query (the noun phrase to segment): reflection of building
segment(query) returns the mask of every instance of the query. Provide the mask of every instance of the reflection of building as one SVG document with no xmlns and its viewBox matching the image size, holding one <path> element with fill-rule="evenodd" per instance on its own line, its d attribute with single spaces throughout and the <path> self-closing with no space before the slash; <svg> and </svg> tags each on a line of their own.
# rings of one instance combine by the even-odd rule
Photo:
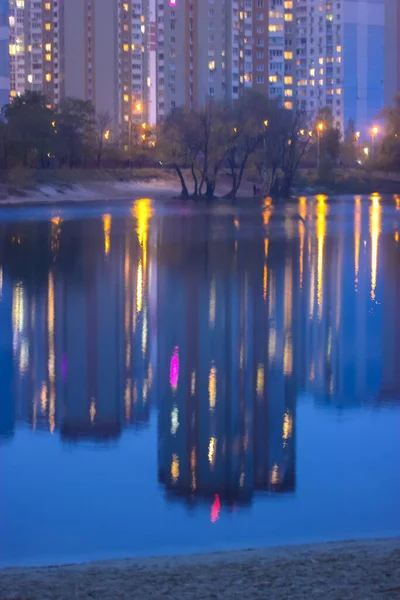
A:
<svg viewBox="0 0 400 600">
<path fill-rule="evenodd" d="M 182 495 L 189 499 L 218 496 L 218 501 L 237 502 L 249 501 L 255 489 L 294 490 L 294 444 L 295 392 L 292 382 L 293 366 L 292 307 L 293 271 L 291 266 L 282 272 L 271 264 L 268 291 L 265 300 L 263 284 L 264 246 L 262 240 L 258 247 L 253 243 L 253 261 L 248 261 L 248 248 L 243 243 L 243 251 L 225 253 L 220 244 L 210 242 L 206 251 L 207 261 L 203 263 L 204 249 L 199 244 L 187 242 L 179 255 L 179 248 L 172 246 L 163 249 L 159 266 L 159 373 L 159 477 L 172 495 Z M 288 298 L 283 307 L 277 300 L 277 294 L 286 293 Z M 272 328 L 274 332 L 274 347 L 272 352 L 269 343 Z M 268 314 L 271 304 L 275 307 L 272 317 Z"/>
<path fill-rule="evenodd" d="M 13 434 L 15 423 L 15 410 L 13 398 L 12 379 L 13 374 L 12 353 L 13 343 L 11 309 L 11 291 L 9 285 L 5 284 L 4 279 L 3 267 L 0 265 L 0 365 L 0 445 L 2 438 L 7 438 Z"/>
<path fill-rule="evenodd" d="M 18 280 L 13 284 L 9 315 L 11 340 L 6 345 L 13 354 L 15 369 L 15 393 L 16 411 L 19 418 L 29 421 L 34 429 L 48 430 L 52 433 L 59 428 L 64 439 L 77 440 L 82 438 L 100 440 L 119 437 L 124 425 L 143 425 L 149 422 L 152 376 L 150 335 L 152 330 L 148 304 L 149 274 L 152 261 L 148 254 L 147 232 L 151 209 L 146 201 L 139 201 L 136 213 L 127 222 L 114 220 L 108 213 L 100 219 L 78 223 L 53 219 L 46 233 L 40 226 L 40 245 L 36 239 L 38 260 L 32 258 L 33 278 L 37 282 L 45 251 L 55 256 L 40 287 Z M 26 231 L 25 235 L 11 235 L 13 253 L 24 252 L 23 246 L 34 248 L 35 242 Z M 63 240 L 74 240 L 74 246 L 63 245 Z M 134 222 L 140 223 L 135 233 Z"/>
</svg>

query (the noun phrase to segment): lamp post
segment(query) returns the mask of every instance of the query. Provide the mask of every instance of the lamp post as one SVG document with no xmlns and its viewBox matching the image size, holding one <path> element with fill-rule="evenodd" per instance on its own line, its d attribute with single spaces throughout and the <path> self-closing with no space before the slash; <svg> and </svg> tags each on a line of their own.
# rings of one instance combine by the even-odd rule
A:
<svg viewBox="0 0 400 600">
<path fill-rule="evenodd" d="M 317 126 L 317 167 L 319 171 L 320 165 L 320 139 L 322 132 L 324 128 L 324 125 L 321 121 Z"/>
</svg>

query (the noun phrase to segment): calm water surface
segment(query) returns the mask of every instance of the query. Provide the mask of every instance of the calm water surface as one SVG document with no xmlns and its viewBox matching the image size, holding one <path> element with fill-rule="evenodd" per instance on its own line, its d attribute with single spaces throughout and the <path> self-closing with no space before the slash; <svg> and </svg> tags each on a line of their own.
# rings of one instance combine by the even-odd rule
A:
<svg viewBox="0 0 400 600">
<path fill-rule="evenodd" d="M 164 207 L 147 198 L 124 204 L 53 208 L 1 209 L 0 225 L 0 565 L 35 564 L 259 546 L 311 541 L 399 535 L 400 373 L 400 200 L 392 197 L 329 199 L 321 197 L 303 198 L 288 207 L 275 207 L 267 200 L 261 210 L 216 208 L 211 211 Z"/>
</svg>

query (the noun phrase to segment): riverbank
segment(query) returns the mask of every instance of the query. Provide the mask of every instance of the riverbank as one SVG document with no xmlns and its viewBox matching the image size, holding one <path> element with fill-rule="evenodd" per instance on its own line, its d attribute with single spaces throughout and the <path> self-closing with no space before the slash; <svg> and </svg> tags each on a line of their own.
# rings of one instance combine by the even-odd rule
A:
<svg viewBox="0 0 400 600">
<path fill-rule="evenodd" d="M 307 545 L 179 557 L 171 557 L 118 561 L 108 561 L 78 565 L 54 567 L 0 570 L 0 600 L 98 600 L 132 599 L 137 597 L 142 600 L 173 599 L 186 600 L 214 598 L 220 600 L 246 599 L 301 600 L 319 599 L 330 600 L 397 600 L 400 596 L 400 538 L 391 539 Z"/>
<path fill-rule="evenodd" d="M 25 171 L 14 176 L 9 174 L 12 183 L 0 183 L 0 206 L 30 204 L 63 203 L 98 201 L 132 200 L 145 196 L 151 197 L 155 195 L 167 202 L 180 198 L 181 186 L 175 172 L 169 169 L 141 169 L 127 170 L 66 170 L 53 172 L 49 170 L 35 172 Z M 317 179 L 315 169 L 300 169 L 293 190 L 293 196 L 324 194 L 332 196 L 341 195 L 368 195 L 374 193 L 389 194 L 400 194 L 400 174 L 369 173 L 363 170 L 355 170 L 337 169 L 331 182 L 322 183 Z M 261 195 L 261 183 L 255 174 L 248 173 L 244 178 L 237 199 L 247 200 L 253 197 L 253 186 L 255 185 Z M 220 201 L 229 201 L 223 198 L 231 191 L 231 179 L 227 173 L 221 173 L 218 179 L 216 194 Z M 191 191 L 190 174 L 185 173 Z"/>
</svg>

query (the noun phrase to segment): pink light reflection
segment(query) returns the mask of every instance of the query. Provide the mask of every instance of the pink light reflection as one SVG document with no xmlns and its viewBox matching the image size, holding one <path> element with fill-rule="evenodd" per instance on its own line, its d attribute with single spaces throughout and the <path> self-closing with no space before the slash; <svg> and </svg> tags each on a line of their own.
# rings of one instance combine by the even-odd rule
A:
<svg viewBox="0 0 400 600">
<path fill-rule="evenodd" d="M 176 7 L 176 0 L 169 0 L 169 5 L 172 7 Z"/>
<path fill-rule="evenodd" d="M 214 523 L 219 519 L 220 508 L 221 506 L 218 494 L 215 494 L 215 498 L 211 508 L 211 522 Z"/>
<path fill-rule="evenodd" d="M 178 386 L 179 372 L 179 347 L 175 345 L 172 355 L 170 365 L 170 383 L 172 390 L 176 390 Z"/>
</svg>

